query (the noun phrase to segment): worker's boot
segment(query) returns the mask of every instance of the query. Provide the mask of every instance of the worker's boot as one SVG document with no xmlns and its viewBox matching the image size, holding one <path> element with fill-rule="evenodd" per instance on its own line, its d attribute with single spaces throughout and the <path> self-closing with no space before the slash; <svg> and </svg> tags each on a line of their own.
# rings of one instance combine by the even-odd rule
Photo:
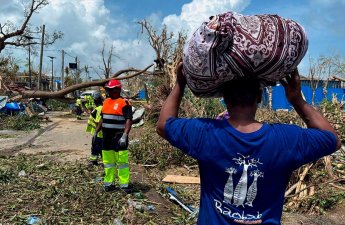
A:
<svg viewBox="0 0 345 225">
<path fill-rule="evenodd" d="M 111 192 L 116 190 L 115 185 L 107 185 L 109 186 L 104 186 L 104 191 L 107 192 Z"/>
<path fill-rule="evenodd" d="M 89 166 L 97 166 L 98 164 L 98 156 L 96 155 L 91 154 L 91 156 L 89 158 Z"/>
<path fill-rule="evenodd" d="M 98 166 L 99 165 L 97 160 L 90 160 L 89 163 L 90 166 Z"/>
<path fill-rule="evenodd" d="M 126 194 L 130 194 L 134 191 L 129 187 L 120 187 L 120 190 L 126 193 Z"/>
</svg>

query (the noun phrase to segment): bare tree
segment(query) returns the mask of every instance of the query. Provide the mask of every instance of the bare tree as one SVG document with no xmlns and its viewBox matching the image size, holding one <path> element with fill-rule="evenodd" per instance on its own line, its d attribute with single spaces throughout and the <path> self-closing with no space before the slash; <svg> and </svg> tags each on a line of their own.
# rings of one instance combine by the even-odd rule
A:
<svg viewBox="0 0 345 225">
<path fill-rule="evenodd" d="M 8 21 L 4 23 L 0 23 L 0 53 L 7 45 L 18 46 L 27 46 L 33 44 L 38 44 L 38 42 L 32 41 L 33 42 L 28 42 L 26 37 L 30 35 L 32 27 L 30 26 L 29 22 L 33 14 L 38 12 L 40 9 L 49 4 L 48 0 L 31 0 L 30 4 L 25 5 L 24 14 L 24 19 L 22 23 L 19 27 L 15 26 L 12 22 Z M 58 39 L 62 38 L 63 34 L 61 31 L 56 32 L 56 31 L 51 34 L 47 34 L 45 40 L 45 46 L 53 43 Z M 35 28 L 39 31 L 40 31 L 40 28 Z"/>
<path fill-rule="evenodd" d="M 166 98 L 169 94 L 176 81 L 176 76 L 175 69 L 178 64 L 182 59 L 183 49 L 185 42 L 186 36 L 180 33 L 175 37 L 173 33 L 169 33 L 167 27 L 164 25 L 160 32 L 153 28 L 149 22 L 144 20 L 139 22 L 141 29 L 141 33 L 146 35 L 151 46 L 156 54 L 154 74 L 159 76 L 154 77 L 156 85 L 155 87 L 149 87 L 150 109 L 148 116 L 152 118 L 156 118 L 159 114 L 160 109 Z M 192 102 L 188 100 L 183 102 L 182 108 L 191 108 L 186 106 Z"/>
<path fill-rule="evenodd" d="M 154 60 L 155 64 L 155 68 L 156 74 L 161 74 L 166 77 L 170 88 L 175 84 L 176 78 L 175 69 L 178 63 L 182 60 L 183 48 L 186 40 L 186 36 L 180 33 L 175 38 L 173 33 L 169 33 L 165 25 L 159 34 L 153 27 L 152 27 L 150 23 L 145 20 L 142 21 L 138 22 L 141 26 L 141 32 L 147 34 L 149 43 L 154 50 L 156 54 L 156 59 Z"/>
<path fill-rule="evenodd" d="M 321 73 L 323 69 L 322 65 L 320 64 L 318 60 L 316 60 L 316 61 L 311 58 L 309 58 L 309 72 L 308 76 L 310 81 L 310 86 L 312 90 L 312 105 L 314 105 L 316 90 L 318 88 L 321 77 Z"/>
<path fill-rule="evenodd" d="M 105 79 L 108 79 L 110 76 L 112 72 L 112 63 L 113 57 L 119 58 L 114 52 L 115 47 L 114 46 L 113 44 L 111 45 L 109 50 L 106 56 L 106 44 L 104 40 L 103 43 L 103 47 L 101 52 L 102 56 L 103 68 L 101 66 L 100 68 L 102 71 L 104 75 Z"/>
<path fill-rule="evenodd" d="M 345 72 L 345 64 L 344 60 L 337 55 L 332 55 L 334 56 L 321 56 L 316 59 L 317 60 L 310 58 L 309 61 L 309 72 L 308 76 L 310 80 L 310 86 L 312 90 L 312 104 L 314 104 L 314 100 L 316 91 L 316 89 L 320 87 L 320 81 L 324 79 L 325 82 L 322 87 L 324 91 L 324 94 L 327 94 L 328 81 L 334 78 L 335 77 L 339 77 L 344 76 Z"/>
</svg>

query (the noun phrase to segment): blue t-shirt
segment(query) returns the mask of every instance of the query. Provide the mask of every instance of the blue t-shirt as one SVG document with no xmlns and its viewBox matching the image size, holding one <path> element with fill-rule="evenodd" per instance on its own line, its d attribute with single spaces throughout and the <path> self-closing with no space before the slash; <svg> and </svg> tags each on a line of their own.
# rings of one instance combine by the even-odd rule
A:
<svg viewBox="0 0 345 225">
<path fill-rule="evenodd" d="M 182 119 L 170 118 L 165 125 L 165 132 L 167 140 L 173 145 L 192 157 L 198 160 L 199 166 L 201 183 L 200 210 L 198 220 L 198 225 L 223 224 L 280 224 L 284 199 L 284 193 L 291 175 L 292 171 L 305 164 L 316 160 L 332 153 L 336 150 L 336 138 L 331 132 L 315 129 L 304 129 L 295 125 L 275 124 L 265 124 L 257 131 L 250 133 L 242 133 L 232 127 L 227 120 L 199 119 Z"/>
</svg>

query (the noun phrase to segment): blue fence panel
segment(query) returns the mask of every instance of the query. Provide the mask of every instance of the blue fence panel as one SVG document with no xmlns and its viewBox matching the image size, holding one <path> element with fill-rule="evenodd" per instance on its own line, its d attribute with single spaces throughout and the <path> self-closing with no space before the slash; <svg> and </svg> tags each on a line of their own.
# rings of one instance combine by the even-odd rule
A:
<svg viewBox="0 0 345 225">
<path fill-rule="evenodd" d="M 291 110 L 292 108 L 291 104 L 288 102 L 285 96 L 285 91 L 283 86 L 274 86 L 272 92 L 272 107 L 274 110 L 281 109 L 286 109 Z"/>
<path fill-rule="evenodd" d="M 325 97 L 323 88 L 318 88 L 315 90 L 314 103 L 315 105 L 319 105 L 323 100 L 324 102 Z"/>
<path fill-rule="evenodd" d="M 338 101 L 340 102 L 345 101 L 345 89 L 339 88 L 327 88 L 327 94 L 325 97 L 323 88 L 318 88 L 315 90 L 314 101 L 314 105 L 318 105 L 327 98 L 328 101 L 332 101 L 333 95 L 336 95 Z M 274 86 L 272 92 L 272 106 L 273 110 L 284 109 L 290 110 L 293 108 L 292 107 L 287 100 L 285 96 L 285 91 L 283 87 L 284 86 Z M 305 99 L 309 104 L 312 104 L 313 92 L 311 88 L 307 86 L 302 86 L 302 92 Z M 262 102 L 264 106 L 268 106 L 268 94 L 264 92 L 263 95 L 263 100 Z"/>
<path fill-rule="evenodd" d="M 333 95 L 336 95 L 337 100 L 340 102 L 345 101 L 345 89 L 337 88 L 327 88 L 327 96 L 326 94 L 327 100 L 332 101 Z"/>
<path fill-rule="evenodd" d="M 303 95 L 305 99 L 305 101 L 307 101 L 310 105 L 312 102 L 312 100 L 313 92 L 311 88 L 307 86 L 303 86 L 301 87 Z"/>
</svg>

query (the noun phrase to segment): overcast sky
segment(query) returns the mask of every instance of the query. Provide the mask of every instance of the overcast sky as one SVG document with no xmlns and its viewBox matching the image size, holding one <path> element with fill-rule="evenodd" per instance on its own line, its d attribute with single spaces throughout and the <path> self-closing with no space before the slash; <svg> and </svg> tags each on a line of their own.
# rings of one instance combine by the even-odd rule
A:
<svg viewBox="0 0 345 225">
<path fill-rule="evenodd" d="M 277 14 L 287 18 L 293 19 L 303 25 L 309 37 L 309 49 L 305 58 L 300 65 L 300 70 L 305 74 L 308 69 L 309 57 L 316 58 L 321 55 L 326 55 L 338 54 L 344 57 L 345 53 L 345 12 L 345 0 L 209 0 L 169 0 L 165 1 L 159 0 L 121 0 L 50 0 L 50 4 L 32 16 L 31 25 L 38 26 L 45 24 L 47 32 L 57 30 L 64 32 L 64 38 L 48 48 L 46 48 L 43 68 L 46 73 L 50 73 L 51 65 L 48 56 L 55 56 L 54 67 L 54 74 L 60 74 L 61 69 L 61 49 L 65 50 L 68 54 L 65 59 L 65 66 L 74 61 L 74 56 L 79 56 L 81 68 L 86 65 L 95 68 L 102 64 L 101 51 L 104 39 L 108 46 L 114 43 L 115 53 L 121 57 L 113 60 L 114 70 L 131 67 L 142 68 L 150 64 L 154 58 L 154 53 L 146 40 L 145 36 L 141 35 L 139 26 L 136 22 L 143 19 L 149 20 L 156 28 L 160 28 L 165 23 L 171 31 L 176 32 L 182 30 L 189 35 L 204 21 L 212 15 L 232 10 L 245 14 Z M 29 0 L 0 0 L 0 22 L 2 23 L 8 20 L 18 24 L 22 22 L 23 8 L 21 2 L 29 2 Z M 0 54 L 11 54 L 18 58 L 23 68 L 27 59 L 27 51 L 10 47 Z M 37 66 L 39 60 L 37 56 L 33 56 L 33 63 Z M 95 79 L 97 77 L 91 69 L 91 74 Z"/>
</svg>

